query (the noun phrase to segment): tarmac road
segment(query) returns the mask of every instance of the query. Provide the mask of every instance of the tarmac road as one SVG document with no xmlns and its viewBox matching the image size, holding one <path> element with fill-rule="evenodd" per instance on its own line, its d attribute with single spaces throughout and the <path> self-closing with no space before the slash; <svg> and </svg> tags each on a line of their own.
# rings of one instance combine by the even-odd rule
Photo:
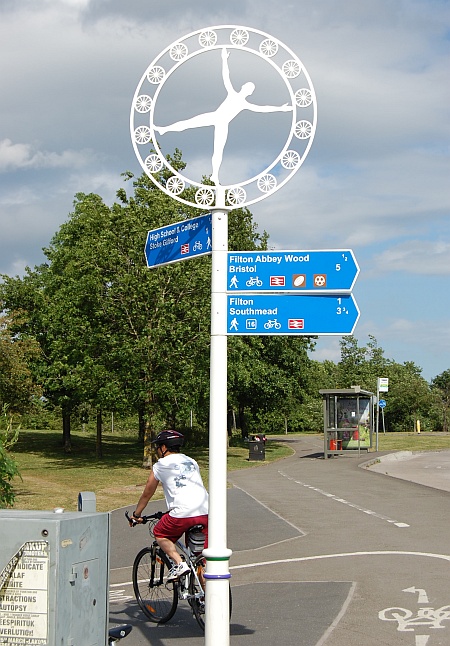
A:
<svg viewBox="0 0 450 646">
<path fill-rule="evenodd" d="M 288 646 L 434 646 L 450 644 L 450 553 L 449 536 L 450 496 L 444 485 L 450 472 L 450 452 L 441 452 L 437 455 L 423 454 L 427 468 L 418 455 L 396 461 L 380 453 L 348 453 L 324 461 L 323 441 L 320 435 L 300 438 L 276 438 L 290 443 L 296 454 L 281 461 L 229 474 L 228 523 L 229 546 L 233 551 L 230 568 L 232 574 L 233 612 L 231 623 L 231 644 L 237 646 L 267 646 L 282 643 Z M 123 509 L 112 513 L 111 590 L 110 612 L 111 624 L 130 622 L 135 627 L 123 646 L 172 646 L 177 642 L 191 646 L 204 645 L 204 638 L 186 602 L 181 602 L 173 619 L 167 625 L 159 626 L 147 622 L 135 602 L 131 585 L 131 565 L 136 553 L 148 541 L 145 527 L 129 529 L 123 518 Z M 396 468 L 405 469 L 409 461 L 411 470 L 406 479 L 394 477 Z M 411 481 L 414 470 L 428 481 L 421 484 Z M 161 506 L 156 501 L 147 508 L 154 511 Z"/>
</svg>

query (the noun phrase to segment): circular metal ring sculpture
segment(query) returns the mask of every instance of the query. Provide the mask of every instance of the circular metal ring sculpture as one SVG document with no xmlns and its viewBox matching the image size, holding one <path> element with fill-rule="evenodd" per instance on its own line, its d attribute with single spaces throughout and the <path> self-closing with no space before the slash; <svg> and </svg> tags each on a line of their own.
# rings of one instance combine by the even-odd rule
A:
<svg viewBox="0 0 450 646">
<path fill-rule="evenodd" d="M 171 44 L 156 57 L 145 71 L 137 87 L 133 100 L 130 118 L 131 137 L 136 155 L 144 171 L 161 190 L 182 203 L 200 208 L 219 207 L 242 207 L 258 202 L 280 189 L 299 169 L 311 148 L 316 128 L 317 114 L 317 102 L 312 82 L 304 66 L 295 54 L 279 40 L 261 31 L 247 27 L 226 25 L 207 28 L 193 32 Z M 262 161 L 263 168 L 251 177 L 232 184 L 220 184 L 220 172 L 230 122 L 243 110 L 258 112 L 288 112 L 290 123 L 274 156 L 267 163 Z M 155 122 L 155 111 L 162 89 L 184 63 L 198 56 L 206 56 L 213 50 L 220 50 L 223 81 L 227 95 L 215 111 L 206 112 L 165 126 Z M 158 139 L 168 132 L 179 132 L 212 125 L 214 134 L 214 151 L 211 161 L 211 183 L 194 180 L 173 167 L 162 152 Z M 275 105 L 259 105 L 248 98 L 255 89 L 255 83 L 247 82 L 238 91 L 234 88 L 227 60 L 235 54 L 236 49 L 261 59 L 281 77 L 284 96 L 289 100 Z"/>
</svg>

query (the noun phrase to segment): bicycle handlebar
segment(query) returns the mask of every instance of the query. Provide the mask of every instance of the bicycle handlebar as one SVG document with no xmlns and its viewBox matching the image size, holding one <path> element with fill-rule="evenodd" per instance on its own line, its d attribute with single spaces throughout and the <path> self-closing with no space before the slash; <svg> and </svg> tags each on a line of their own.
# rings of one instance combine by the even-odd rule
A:
<svg viewBox="0 0 450 646">
<path fill-rule="evenodd" d="M 130 527 L 134 527 L 140 524 L 147 524 L 150 520 L 157 519 L 161 519 L 167 512 L 163 512 L 159 511 L 154 514 L 140 517 L 141 522 L 139 522 L 135 519 L 129 516 L 128 510 L 124 513 L 126 517 L 130 526 Z"/>
</svg>

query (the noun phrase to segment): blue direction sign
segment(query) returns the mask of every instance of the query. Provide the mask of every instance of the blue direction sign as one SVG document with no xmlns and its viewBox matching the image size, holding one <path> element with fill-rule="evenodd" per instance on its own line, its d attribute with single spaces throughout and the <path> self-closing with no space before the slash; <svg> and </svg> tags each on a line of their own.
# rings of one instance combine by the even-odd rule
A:
<svg viewBox="0 0 450 646">
<path fill-rule="evenodd" d="M 315 251 L 250 251 L 228 252 L 228 289 L 229 293 L 236 291 L 257 292 L 307 292 L 311 293 L 326 292 L 342 292 L 351 291 L 360 270 L 352 250 L 317 250 Z"/>
<path fill-rule="evenodd" d="M 383 409 L 384 408 L 386 407 L 386 400 L 382 399 L 380 399 L 378 403 L 379 407 Z"/>
<path fill-rule="evenodd" d="M 227 334 L 232 335 L 236 334 L 245 335 L 253 334 L 260 335 L 345 335 L 352 334 L 359 317 L 359 310 L 352 294 L 337 296 L 324 294 L 320 295 L 264 294 L 228 294 L 227 317 Z"/>
<path fill-rule="evenodd" d="M 173 224 L 157 229 L 148 232 L 145 248 L 145 255 L 148 267 L 152 268 L 173 263 L 190 258 L 212 253 L 212 214 L 208 214 Z"/>
</svg>

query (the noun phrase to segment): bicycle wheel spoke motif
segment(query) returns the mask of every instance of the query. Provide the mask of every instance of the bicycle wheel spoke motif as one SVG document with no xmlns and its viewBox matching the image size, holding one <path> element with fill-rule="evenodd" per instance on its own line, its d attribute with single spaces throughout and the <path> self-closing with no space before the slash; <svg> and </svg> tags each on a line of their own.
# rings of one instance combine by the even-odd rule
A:
<svg viewBox="0 0 450 646">
<path fill-rule="evenodd" d="M 162 161 L 157 154 L 151 154 L 146 158 L 145 162 L 146 166 L 151 173 L 155 173 L 159 171 L 163 168 L 163 163 Z"/>
<path fill-rule="evenodd" d="M 281 162 L 282 166 L 286 169 L 291 170 L 297 167 L 300 162 L 300 155 L 296 151 L 292 150 L 288 150 L 283 156 Z"/>
<path fill-rule="evenodd" d="M 178 195 L 182 193 L 185 187 L 185 182 L 180 178 L 176 176 L 171 176 L 167 181 L 166 186 L 170 193 L 175 194 L 173 195 Z"/>
<path fill-rule="evenodd" d="M 243 29 L 235 29 L 232 33 L 230 37 L 230 42 L 237 46 L 243 46 L 248 42 L 249 36 L 248 31 Z"/>
<path fill-rule="evenodd" d="M 217 33 L 212 30 L 204 30 L 206 31 L 202 31 L 199 37 L 199 42 L 201 46 L 206 47 L 210 47 L 215 45 L 217 41 Z"/>
<path fill-rule="evenodd" d="M 259 178 L 257 183 L 258 187 L 262 192 L 266 193 L 271 191 L 277 186 L 277 181 L 275 177 L 271 174 L 266 174 Z"/>
<path fill-rule="evenodd" d="M 306 88 L 303 88 L 296 91 L 295 96 L 296 105 L 300 107 L 306 107 L 312 104 L 312 94 L 310 90 Z"/>
<path fill-rule="evenodd" d="M 207 188 L 201 188 L 196 191 L 195 198 L 197 205 L 209 206 L 213 204 L 214 200 L 214 190 Z"/>
<path fill-rule="evenodd" d="M 151 140 L 151 132 L 149 127 L 145 126 L 140 126 L 135 130 L 134 135 L 136 143 L 141 144 L 145 144 L 150 142 Z"/>
<path fill-rule="evenodd" d="M 159 84 L 163 79 L 165 75 L 165 70 L 160 66 L 154 66 L 148 71 L 147 76 L 148 81 L 153 84 Z"/>
<path fill-rule="evenodd" d="M 135 104 L 135 108 L 137 112 L 141 113 L 145 113 L 150 111 L 152 103 L 152 99 L 150 96 L 146 95 L 140 95 L 136 100 Z"/>
<path fill-rule="evenodd" d="M 275 41 L 271 39 L 265 39 L 260 45 L 259 50 L 264 56 L 269 57 L 269 58 L 274 56 L 278 51 L 278 43 Z"/>
<path fill-rule="evenodd" d="M 170 56 L 173 60 L 178 61 L 182 60 L 187 57 L 188 52 L 188 48 L 182 43 L 178 43 L 172 47 L 170 51 Z"/>
<path fill-rule="evenodd" d="M 246 191 L 241 187 L 237 187 L 230 189 L 227 193 L 227 197 L 229 204 L 234 206 L 241 204 L 245 201 L 246 197 Z"/>
<path fill-rule="evenodd" d="M 296 61 L 292 59 L 285 62 L 282 67 L 282 70 L 286 77 L 290 79 L 296 77 L 300 74 L 301 70 L 301 69 L 300 65 Z"/>
<path fill-rule="evenodd" d="M 299 139 L 307 139 L 311 136 L 312 130 L 312 124 L 308 121 L 303 120 L 296 123 L 294 132 L 295 136 Z"/>
</svg>

